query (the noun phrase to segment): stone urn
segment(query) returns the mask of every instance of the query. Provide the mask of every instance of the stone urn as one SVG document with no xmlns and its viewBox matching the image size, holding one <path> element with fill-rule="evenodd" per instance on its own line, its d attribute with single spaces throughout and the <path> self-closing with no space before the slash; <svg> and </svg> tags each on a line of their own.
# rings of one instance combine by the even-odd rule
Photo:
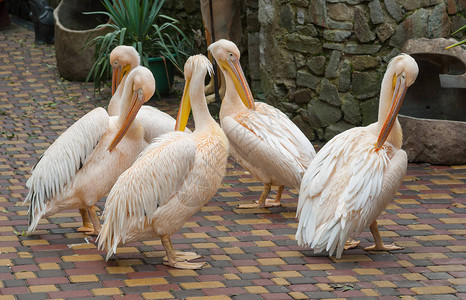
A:
<svg viewBox="0 0 466 300">
<path fill-rule="evenodd" d="M 69 80 L 78 81 L 84 81 L 86 78 L 94 63 L 94 55 L 95 47 L 86 48 L 85 44 L 96 36 L 103 35 L 111 30 L 106 27 L 95 29 L 98 25 L 107 23 L 109 18 L 101 14 L 84 14 L 84 12 L 106 11 L 100 1 L 92 0 L 62 0 L 54 11 L 55 29 L 55 46 L 57 65 L 60 75 Z"/>
<path fill-rule="evenodd" d="M 403 148 L 407 153 L 409 162 L 420 162 L 441 165 L 459 165 L 466 164 L 466 51 L 462 46 L 449 49 L 444 48 L 456 42 L 455 40 L 442 38 L 432 39 L 423 38 L 408 40 L 402 49 L 403 52 L 409 54 L 417 61 L 419 68 L 419 74 L 415 83 L 409 88 L 398 117 L 403 129 Z"/>
</svg>

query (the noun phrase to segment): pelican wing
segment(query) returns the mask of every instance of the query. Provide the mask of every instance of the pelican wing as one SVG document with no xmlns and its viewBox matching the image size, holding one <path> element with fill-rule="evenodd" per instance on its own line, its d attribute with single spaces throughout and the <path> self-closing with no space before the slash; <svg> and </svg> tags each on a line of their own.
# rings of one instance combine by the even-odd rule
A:
<svg viewBox="0 0 466 300">
<path fill-rule="evenodd" d="M 249 157 L 251 163 L 257 166 L 270 166 L 270 160 L 281 162 L 275 167 L 286 169 L 300 170 L 301 177 L 315 155 L 314 147 L 294 123 L 284 114 L 279 110 L 271 106 L 264 103 L 256 102 L 256 110 L 249 110 L 243 111 L 232 116 L 225 117 L 222 121 L 222 127 L 230 142 L 237 150 L 242 152 L 244 157 Z M 277 174 L 284 170 L 269 170 Z"/>
<path fill-rule="evenodd" d="M 341 255 L 345 242 L 351 234 L 357 235 L 373 221 L 385 206 L 378 205 L 384 182 L 384 176 L 390 161 L 386 147 L 375 152 L 373 142 L 360 132 L 363 128 L 353 128 L 335 137 L 324 146 L 315 157 L 305 174 L 302 181 L 298 204 L 297 215 L 300 219 L 296 236 L 299 245 L 310 245 L 317 252 L 328 250 L 330 256 L 338 246 L 337 257 Z"/>
<path fill-rule="evenodd" d="M 29 215 L 30 221 L 36 211 L 43 211 L 47 200 L 57 196 L 83 166 L 102 136 L 108 130 L 109 118 L 107 112 L 102 108 L 96 108 L 85 115 L 76 122 L 63 133 L 57 139 L 41 156 L 36 164 L 32 169 L 32 173 L 26 184 L 29 191 L 23 203 L 30 202 L 29 211 Z"/>
<path fill-rule="evenodd" d="M 194 165 L 196 150 L 196 145 L 187 133 L 181 132 L 173 132 L 156 139 L 142 152 L 134 164 L 120 176 L 107 197 L 104 213 L 105 222 L 99 236 L 99 248 L 105 244 L 107 249 L 116 249 L 120 240 L 124 243 L 128 234 L 127 230 L 130 223 L 140 229 L 151 222 L 158 207 L 162 206 L 174 196 L 181 187 L 187 175 Z"/>
</svg>

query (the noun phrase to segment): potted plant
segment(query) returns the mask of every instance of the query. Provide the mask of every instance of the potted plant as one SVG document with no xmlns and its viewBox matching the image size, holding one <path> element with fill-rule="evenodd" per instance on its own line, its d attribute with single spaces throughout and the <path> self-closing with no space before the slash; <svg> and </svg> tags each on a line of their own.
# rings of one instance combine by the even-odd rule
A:
<svg viewBox="0 0 466 300">
<path fill-rule="evenodd" d="M 169 94 L 173 81 L 173 73 L 175 68 L 181 72 L 185 61 L 189 55 L 188 50 L 191 44 L 186 36 L 177 25 L 179 21 L 166 15 L 160 14 L 161 7 L 166 0 L 103 0 L 102 2 L 107 11 L 91 12 L 95 14 L 103 14 L 109 17 L 110 23 L 97 27 L 106 26 L 111 27 L 111 32 L 95 38 L 88 42 L 89 46 L 95 45 L 95 62 L 88 75 L 88 80 L 93 78 L 95 89 L 99 91 L 103 82 L 109 78 L 110 73 L 109 54 L 117 45 L 126 45 L 133 46 L 141 56 L 141 64 L 151 69 L 156 80 L 158 94 Z"/>
</svg>

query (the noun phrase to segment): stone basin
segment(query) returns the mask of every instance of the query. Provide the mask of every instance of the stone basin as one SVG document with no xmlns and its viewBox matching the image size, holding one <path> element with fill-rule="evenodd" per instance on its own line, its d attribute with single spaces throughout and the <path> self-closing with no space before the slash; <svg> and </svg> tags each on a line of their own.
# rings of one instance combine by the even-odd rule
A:
<svg viewBox="0 0 466 300">
<path fill-rule="evenodd" d="M 457 47 L 445 50 L 446 47 L 454 43 L 454 39 L 413 39 L 406 42 L 402 49 L 404 53 L 410 54 L 417 62 L 419 66 L 419 75 L 413 86 L 409 88 L 399 115 L 399 120 L 403 129 L 403 149 L 407 152 L 409 161 L 445 165 L 453 165 L 466 164 L 466 50 L 461 47 Z"/>
</svg>

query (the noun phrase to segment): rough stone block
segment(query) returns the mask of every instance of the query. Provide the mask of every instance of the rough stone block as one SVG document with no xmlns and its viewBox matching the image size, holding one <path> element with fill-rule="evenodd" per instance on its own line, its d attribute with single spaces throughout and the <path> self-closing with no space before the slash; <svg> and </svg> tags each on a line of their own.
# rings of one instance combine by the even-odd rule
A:
<svg viewBox="0 0 466 300">
<path fill-rule="evenodd" d="M 342 101 L 339 96 L 337 88 L 332 84 L 330 83 L 328 79 L 323 79 L 321 82 L 322 88 L 319 95 L 319 99 L 336 106 L 341 106 L 342 102 Z"/>
</svg>

